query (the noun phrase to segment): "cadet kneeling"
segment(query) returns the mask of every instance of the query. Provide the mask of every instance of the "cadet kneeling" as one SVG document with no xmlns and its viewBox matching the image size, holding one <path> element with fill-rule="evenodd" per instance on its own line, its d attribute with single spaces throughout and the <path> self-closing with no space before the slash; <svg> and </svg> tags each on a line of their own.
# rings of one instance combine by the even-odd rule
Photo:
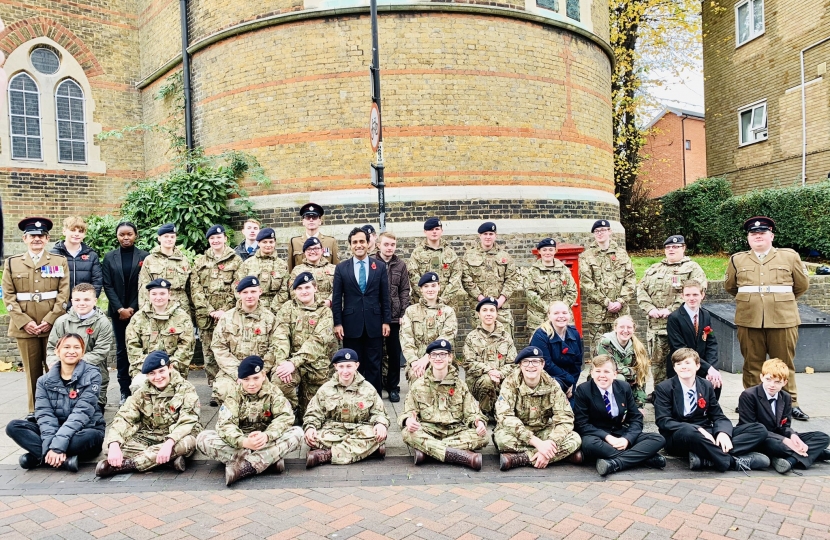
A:
<svg viewBox="0 0 830 540">
<path fill-rule="evenodd" d="M 544 372 L 545 359 L 540 348 L 529 346 L 520 351 L 515 360 L 520 368 L 507 377 L 501 387 L 501 391 L 496 403 L 497 426 L 494 431 L 494 441 L 501 453 L 500 470 L 505 471 L 515 467 L 532 465 L 537 468 L 546 468 L 549 463 L 564 460 L 577 464 L 582 463 L 581 438 L 574 430 L 574 417 L 567 397 L 557 381 Z"/>
<path fill-rule="evenodd" d="M 443 462 L 465 465 L 475 470 L 481 470 L 482 455 L 473 451 L 487 446 L 486 418 L 481 412 L 477 402 L 464 382 L 459 378 L 457 369 L 450 369 L 452 345 L 446 340 L 437 340 L 428 345 L 426 350 L 431 366 L 422 376 L 412 382 L 401 418 L 402 435 L 404 442 L 415 450 L 414 463 L 419 466 L 425 459 L 425 454 Z"/>
<path fill-rule="evenodd" d="M 165 351 L 154 351 L 147 355 L 141 371 L 147 378 L 118 411 L 107 433 L 105 446 L 108 450 L 106 459 L 99 462 L 96 468 L 96 476 L 104 477 L 136 471 L 143 472 L 169 462 L 176 471 L 183 472 L 186 468 L 185 457 L 191 456 L 196 451 L 196 436 L 203 429 L 199 422 L 200 404 L 195 388 L 170 366 L 171 360 Z"/>
<path fill-rule="evenodd" d="M 232 392 L 227 395 L 219 411 L 215 430 L 203 431 L 197 438 L 197 446 L 202 453 L 225 464 L 225 479 L 228 486 L 239 480 L 262 473 L 269 469 L 278 474 L 284 471 L 284 456 L 296 449 L 301 442 L 302 430 L 298 427 L 293 427 L 294 415 L 291 406 L 280 390 L 269 382 L 261 357 L 253 355 L 245 358 L 238 367 L 238 383 Z"/>
</svg>

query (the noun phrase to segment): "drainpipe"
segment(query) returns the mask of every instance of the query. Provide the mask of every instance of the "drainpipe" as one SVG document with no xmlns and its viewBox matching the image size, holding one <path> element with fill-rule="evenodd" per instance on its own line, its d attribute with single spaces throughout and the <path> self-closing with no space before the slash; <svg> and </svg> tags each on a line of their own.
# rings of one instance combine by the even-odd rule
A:
<svg viewBox="0 0 830 540">
<path fill-rule="evenodd" d="M 187 0 L 180 0 L 180 14 L 182 45 L 182 60 L 184 100 L 185 130 L 186 147 L 189 153 L 193 150 L 192 110 L 191 95 L 190 60 L 187 50 L 189 43 L 187 21 Z"/>
<path fill-rule="evenodd" d="M 806 186 L 806 170 L 807 148 L 806 113 L 806 100 L 805 77 L 805 73 L 804 56 L 805 52 L 825 42 L 830 41 L 830 37 L 827 37 L 805 48 L 800 51 L 801 92 L 802 124 L 802 182 L 802 186 Z"/>
<path fill-rule="evenodd" d="M 686 149 L 685 130 L 684 121 L 689 117 L 685 114 L 681 114 L 681 129 L 682 147 L 682 156 L 683 178 L 683 185 L 685 188 L 687 184 L 686 165 L 685 157 Z"/>
</svg>

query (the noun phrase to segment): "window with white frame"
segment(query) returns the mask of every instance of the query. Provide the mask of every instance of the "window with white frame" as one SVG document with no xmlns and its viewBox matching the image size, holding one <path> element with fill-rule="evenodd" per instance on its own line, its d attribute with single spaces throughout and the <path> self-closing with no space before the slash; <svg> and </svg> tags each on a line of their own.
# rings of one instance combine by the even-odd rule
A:
<svg viewBox="0 0 830 540">
<path fill-rule="evenodd" d="M 739 145 L 747 145 L 766 140 L 768 138 L 767 123 L 767 107 L 766 100 L 746 107 L 739 110 Z"/>
<path fill-rule="evenodd" d="M 763 34 L 765 29 L 764 18 L 764 0 L 744 0 L 736 4 L 735 8 L 736 20 L 736 46 L 739 46 Z"/>
<path fill-rule="evenodd" d="M 27 73 L 23 72 L 14 76 L 10 82 L 8 93 L 12 158 L 24 160 L 42 160 L 41 125 L 39 89 L 33 79 Z"/>
<path fill-rule="evenodd" d="M 80 163 L 86 163 L 86 137 L 84 107 L 84 96 L 83 91 L 79 85 L 71 79 L 66 79 L 58 85 L 56 93 L 56 109 L 58 156 L 59 162 Z"/>
</svg>

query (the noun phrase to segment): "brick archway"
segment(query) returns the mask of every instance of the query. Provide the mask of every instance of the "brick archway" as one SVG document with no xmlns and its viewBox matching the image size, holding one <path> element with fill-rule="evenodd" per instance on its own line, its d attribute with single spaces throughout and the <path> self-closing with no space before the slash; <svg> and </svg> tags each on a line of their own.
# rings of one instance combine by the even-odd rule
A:
<svg viewBox="0 0 830 540">
<path fill-rule="evenodd" d="M 37 37 L 47 37 L 60 45 L 69 52 L 82 67 L 87 77 L 93 77 L 103 74 L 104 70 L 91 50 L 85 45 L 81 39 L 68 29 L 59 23 L 45 17 L 36 17 L 19 21 L 9 25 L 0 34 L 0 50 L 8 57 L 11 52 L 21 45 Z"/>
</svg>

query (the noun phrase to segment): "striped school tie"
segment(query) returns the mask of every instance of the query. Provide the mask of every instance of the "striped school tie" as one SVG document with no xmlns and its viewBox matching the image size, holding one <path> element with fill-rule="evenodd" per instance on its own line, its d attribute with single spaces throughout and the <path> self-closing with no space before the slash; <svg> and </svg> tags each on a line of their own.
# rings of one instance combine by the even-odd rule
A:
<svg viewBox="0 0 830 540">
<path fill-rule="evenodd" d="M 613 417 L 611 404 L 608 396 L 608 392 L 606 389 L 603 394 L 603 398 L 605 405 L 606 411 L 609 416 L 609 417 Z"/>
<path fill-rule="evenodd" d="M 695 390 L 688 390 L 687 394 L 689 406 L 689 412 L 687 416 L 691 415 L 697 408 L 697 404 L 695 398 Z"/>
</svg>

